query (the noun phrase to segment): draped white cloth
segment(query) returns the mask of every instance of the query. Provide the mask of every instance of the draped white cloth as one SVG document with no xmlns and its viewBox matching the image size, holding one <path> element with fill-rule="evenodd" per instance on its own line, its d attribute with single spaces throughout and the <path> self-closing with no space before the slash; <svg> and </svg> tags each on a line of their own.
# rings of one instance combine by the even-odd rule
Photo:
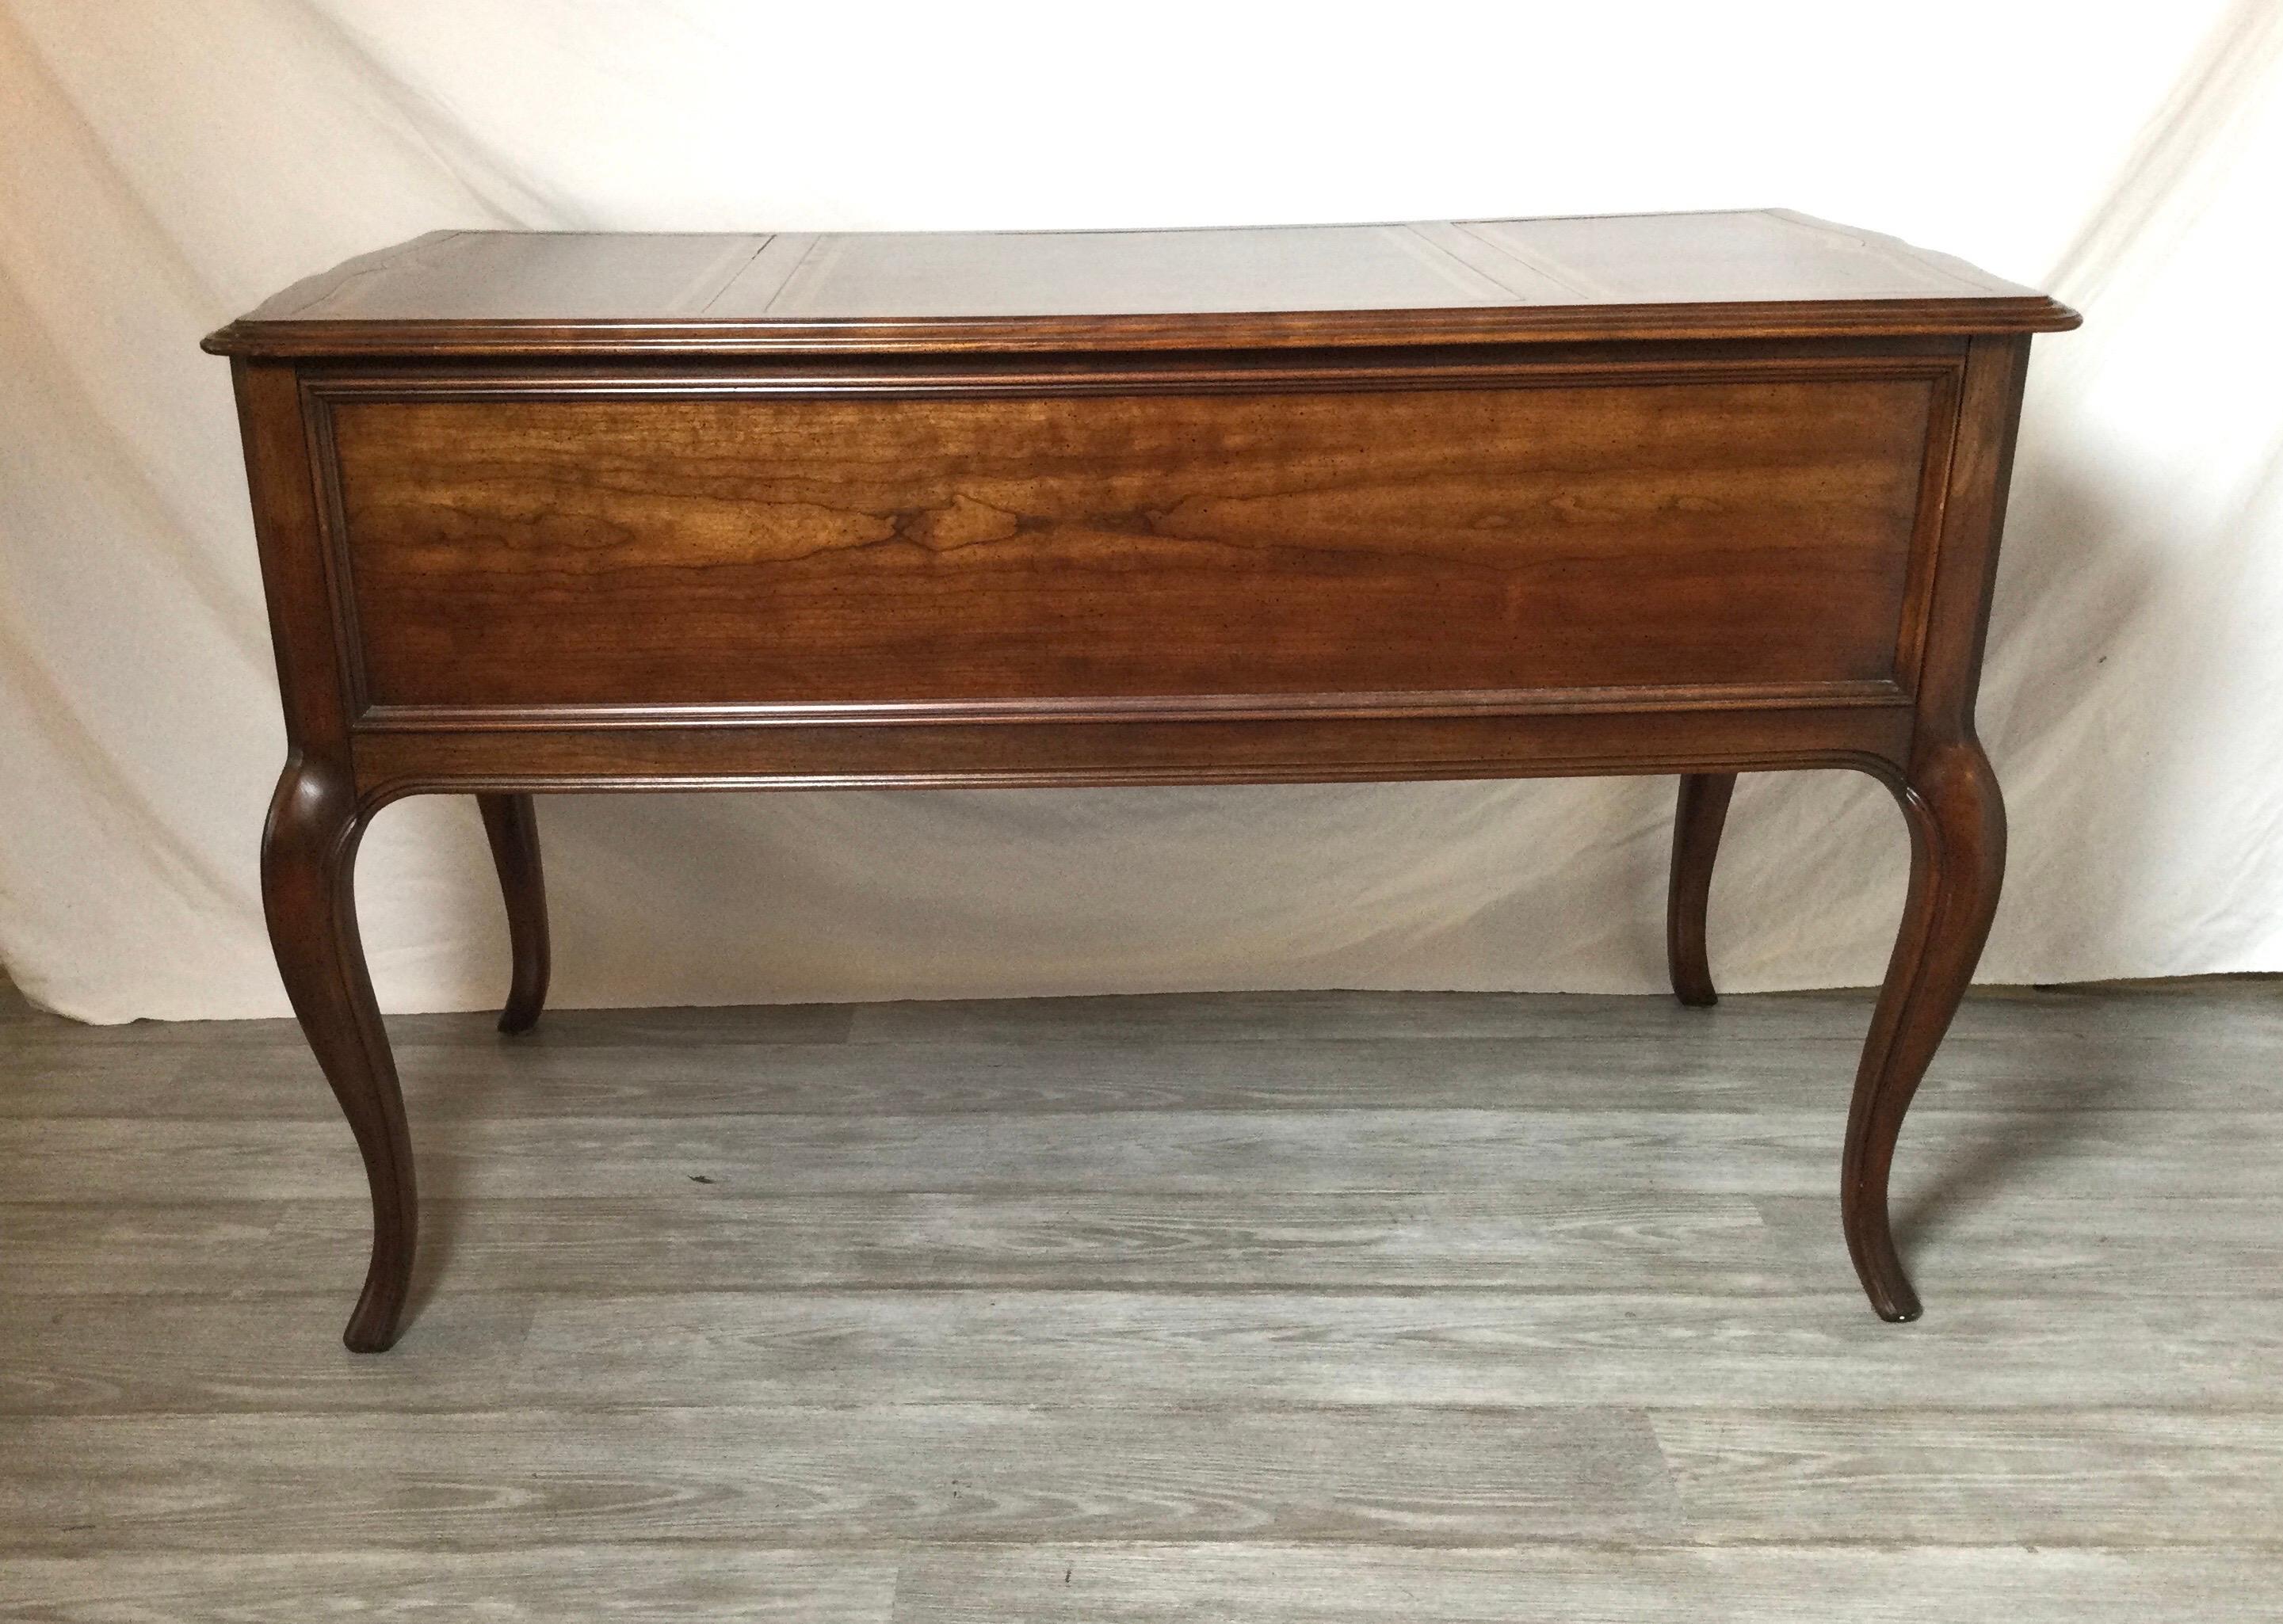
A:
<svg viewBox="0 0 2283 1624">
<path fill-rule="evenodd" d="M 440 226 L 752 229 L 1208 224 L 1789 206 L 1953 252 L 2077 304 L 2087 327 L 2038 343 L 1981 715 L 2013 812 L 2013 866 L 1982 976 L 2007 983 L 2283 968 L 2283 345 L 2273 315 L 2283 177 L 2283 3 L 2264 0 L 2095 8 L 2045 0 L 1928 0 L 1908 10 L 1808 4 L 1539 6 L 777 6 L 722 0 L 0 0 L 0 962 L 35 1000 L 92 1021 L 282 1013 L 256 896 L 256 835 L 284 748 L 226 371 L 196 340 L 275 288 L 346 256 Z M 1640 990 L 1659 987 L 1670 779 L 1388 787 L 551 798 L 541 802 L 562 1003 L 627 1004 L 1287 986 Z M 1874 982 L 1896 926 L 1907 851 L 1898 814 L 1869 780 L 1820 773 L 1744 781 L 1713 897 L 1715 973 L 1730 990 Z M 504 929 L 471 804 L 424 798 L 380 816 L 358 877 L 365 939 L 387 1008 L 478 1007 L 504 987 Z"/>
</svg>

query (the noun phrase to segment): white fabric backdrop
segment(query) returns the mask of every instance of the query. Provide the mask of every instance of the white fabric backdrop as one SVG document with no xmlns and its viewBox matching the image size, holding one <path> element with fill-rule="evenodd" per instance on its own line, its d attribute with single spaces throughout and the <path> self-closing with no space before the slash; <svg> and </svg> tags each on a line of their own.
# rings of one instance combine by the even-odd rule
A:
<svg viewBox="0 0 2283 1624">
<path fill-rule="evenodd" d="M 1902 235 L 2053 291 L 2086 312 L 2083 332 L 2038 342 L 1982 717 L 2013 810 L 2013 863 L 1983 979 L 2038 981 L 2283 967 L 2283 339 L 2272 315 L 2283 162 L 2283 4 L 2181 0 L 2162 6 L 1942 0 L 1895 9 L 1829 5 L 998 7 L 467 0 L 0 0 L 0 961 L 35 1000 L 90 1020 L 280 1014 L 256 896 L 255 836 L 283 747 L 225 369 L 196 339 L 286 281 L 390 241 L 445 225 L 780 229 L 1244 223 L 1784 205 Z M 1641 991 L 1661 986 L 1662 887 L 1672 782 L 1669 781 L 1251 789 L 552 798 L 542 802 L 561 1002 L 599 1004 L 1322 985 Z M 1898 911 L 1906 845 L 1884 790 L 1843 773 L 1745 780 L 1714 897 L 1715 973 L 1733 990 L 1875 981 Z M 388 1008 L 479 1007 L 504 984 L 504 930 L 471 804 L 420 799 L 380 817 L 359 873 L 365 937 Z"/>
</svg>

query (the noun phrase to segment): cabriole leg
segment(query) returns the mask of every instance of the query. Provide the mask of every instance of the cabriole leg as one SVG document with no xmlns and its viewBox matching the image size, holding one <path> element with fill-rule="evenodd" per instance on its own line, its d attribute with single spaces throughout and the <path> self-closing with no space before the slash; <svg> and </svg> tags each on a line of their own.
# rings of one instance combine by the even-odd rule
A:
<svg viewBox="0 0 2283 1624">
<path fill-rule="evenodd" d="M 1737 777 L 1733 773 L 1683 775 L 1678 798 L 1668 905 L 1667 939 L 1670 979 L 1675 996 L 1684 1006 L 1710 1006 L 1718 1001 L 1710 974 L 1705 939 L 1710 888 L 1725 820 Z"/>
<path fill-rule="evenodd" d="M 384 1350 L 395 1341 L 408 1294 L 417 1232 L 417 1202 L 412 1160 L 398 1079 L 362 954 L 355 911 L 352 868 L 364 825 L 347 772 L 296 752 L 280 777 L 264 833 L 261 869 L 265 911 L 278 967 L 299 1022 L 351 1126 L 364 1162 L 374 1208 L 374 1234 L 367 1278 L 343 1340 L 360 1353 Z"/>
<path fill-rule="evenodd" d="M 1876 1311 L 1890 1322 L 1914 1319 L 1921 1308 L 1897 1256 L 1890 1229 L 1888 1185 L 1894 1150 L 1905 1114 L 1968 984 L 1986 939 L 1999 894 L 2006 846 L 2005 816 L 1999 785 L 1980 744 L 1969 739 L 1924 749 L 1896 791 L 1910 827 L 1913 856 L 1909 891 L 1903 921 L 1862 1058 L 1851 1108 L 1843 1162 L 1842 1209 L 1846 1240 L 1860 1280 Z"/>
<path fill-rule="evenodd" d="M 512 967 L 510 990 L 498 1023 L 500 1031 L 517 1034 L 532 1029 L 543 1007 L 549 975 L 549 942 L 542 860 L 533 797 L 525 794 L 483 794 L 477 796 L 504 898 L 510 931 Z"/>
</svg>

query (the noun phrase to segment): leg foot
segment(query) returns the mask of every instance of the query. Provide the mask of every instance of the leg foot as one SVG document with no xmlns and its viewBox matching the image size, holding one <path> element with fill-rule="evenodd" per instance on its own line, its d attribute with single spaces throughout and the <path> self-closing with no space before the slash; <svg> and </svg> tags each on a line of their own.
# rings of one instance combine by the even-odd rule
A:
<svg viewBox="0 0 2283 1624">
<path fill-rule="evenodd" d="M 1909 1103 L 1961 999 L 1986 940 L 2000 890 L 2006 846 L 2005 814 L 1997 781 L 1980 744 L 1969 739 L 1923 749 L 1897 792 L 1910 826 L 1913 851 L 1911 881 L 1904 918 L 1869 1033 L 1854 1090 L 1843 1160 L 1842 1216 L 1850 1253 L 1868 1298 L 1882 1319 L 1905 1322 L 1919 1317 L 1920 1302 L 1903 1269 L 1892 1239 L 1888 1202 L 1889 1175 L 1898 1133 Z"/>
<path fill-rule="evenodd" d="M 266 917 L 281 975 L 302 1029 L 352 1128 L 364 1162 L 374 1208 L 374 1236 L 367 1278 L 343 1339 L 354 1351 L 380 1351 L 394 1342 L 407 1299 L 417 1232 L 417 1202 L 410 1147 L 393 1056 L 371 989 L 354 912 L 353 866 L 363 825 L 346 771 L 296 752 L 280 776 L 261 845 L 261 876 Z"/>
<path fill-rule="evenodd" d="M 1724 823 L 1736 780 L 1734 773 L 1683 775 L 1679 793 L 1668 903 L 1667 941 L 1670 979 L 1675 996 L 1683 1006 L 1709 1006 L 1718 1002 L 1710 972 L 1705 935 L 1710 888 Z"/>
<path fill-rule="evenodd" d="M 544 1005 L 550 969 L 549 931 L 541 854 L 532 796 L 520 794 L 484 794 L 477 796 L 504 898 L 509 923 L 512 963 L 511 987 L 498 1024 L 500 1031 L 517 1034 L 532 1029 Z"/>
</svg>

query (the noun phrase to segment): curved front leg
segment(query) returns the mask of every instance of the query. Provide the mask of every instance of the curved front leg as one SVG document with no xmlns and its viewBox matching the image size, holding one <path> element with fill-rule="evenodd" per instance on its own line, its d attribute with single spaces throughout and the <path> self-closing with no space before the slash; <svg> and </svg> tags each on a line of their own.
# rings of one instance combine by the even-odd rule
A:
<svg viewBox="0 0 2283 1624">
<path fill-rule="evenodd" d="M 1681 778 L 1677 804 L 1668 905 L 1668 973 L 1675 996 L 1683 1006 L 1710 1006 L 1718 1001 L 1710 972 L 1705 935 L 1710 889 L 1724 823 L 1737 778 L 1733 773 L 1687 774 Z"/>
<path fill-rule="evenodd" d="M 497 1026 L 505 1034 L 530 1030 L 542 1013 L 549 983 L 550 958 L 542 866 L 533 799 L 528 794 L 480 794 L 476 796 L 500 881 L 509 923 L 512 967 L 510 990 Z"/>
<path fill-rule="evenodd" d="M 1909 823 L 1913 857 L 1905 915 L 1864 1052 L 1852 1099 L 1843 1161 L 1842 1214 L 1851 1256 L 1871 1302 L 1882 1319 L 1905 1322 L 1919 1317 L 1921 1305 L 1897 1257 L 1890 1230 L 1887 1185 L 1897 1136 L 1910 1101 L 1952 1018 L 1980 957 L 1998 902 L 2005 859 L 2006 820 L 1998 781 L 1979 743 L 1968 738 L 1923 750 L 1896 791 Z"/>
<path fill-rule="evenodd" d="M 353 866 L 364 824 L 346 772 L 296 751 L 283 772 L 273 799 L 261 847 L 261 880 L 266 916 L 278 967 L 299 1022 L 352 1128 L 363 1159 L 374 1207 L 374 1236 L 367 1278 L 343 1338 L 354 1351 L 380 1351 L 393 1343 L 407 1299 L 417 1232 L 417 1204 L 412 1160 L 398 1079 L 362 954 L 354 905 Z"/>
</svg>

